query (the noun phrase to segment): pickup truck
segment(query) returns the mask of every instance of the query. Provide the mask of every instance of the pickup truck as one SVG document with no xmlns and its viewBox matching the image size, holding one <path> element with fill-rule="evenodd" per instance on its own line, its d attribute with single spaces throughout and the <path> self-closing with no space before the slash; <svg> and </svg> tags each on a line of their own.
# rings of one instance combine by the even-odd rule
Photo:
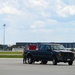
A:
<svg viewBox="0 0 75 75">
<path fill-rule="evenodd" d="M 39 50 L 25 50 L 23 54 L 23 63 L 26 64 L 24 63 L 29 64 L 31 64 L 35 62 L 35 61 L 39 62 L 37 61 L 41 61 L 42 64 L 47 64 L 48 61 L 52 61 L 53 65 L 57 65 L 57 63 L 62 62 L 66 63 L 67 61 L 68 65 L 72 65 L 74 60 L 74 53 L 66 49 L 63 45 L 59 44 L 41 44 L 38 49 Z"/>
</svg>

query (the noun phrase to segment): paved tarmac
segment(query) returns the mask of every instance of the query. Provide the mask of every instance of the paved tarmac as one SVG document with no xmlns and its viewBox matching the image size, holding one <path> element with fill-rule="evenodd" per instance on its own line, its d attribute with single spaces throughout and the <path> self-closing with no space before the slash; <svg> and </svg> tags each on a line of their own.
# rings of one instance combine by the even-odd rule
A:
<svg viewBox="0 0 75 75">
<path fill-rule="evenodd" d="M 74 63 L 72 66 L 70 66 L 66 63 L 58 63 L 58 65 L 54 66 L 56 65 L 52 65 L 52 62 L 49 62 L 49 63 L 45 65 L 39 64 L 39 61 L 37 64 L 37 62 L 34 64 L 22 64 L 22 59 L 20 58 L 16 59 L 18 58 L 0 58 L 0 75 L 75 75 L 75 60 Z"/>
</svg>

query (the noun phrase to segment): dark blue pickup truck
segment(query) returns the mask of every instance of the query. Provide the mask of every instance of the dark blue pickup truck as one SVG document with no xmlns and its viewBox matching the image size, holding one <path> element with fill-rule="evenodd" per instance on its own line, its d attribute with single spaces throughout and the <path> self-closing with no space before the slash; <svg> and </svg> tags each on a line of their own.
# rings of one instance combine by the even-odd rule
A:
<svg viewBox="0 0 75 75">
<path fill-rule="evenodd" d="M 23 63 L 30 64 L 34 63 L 35 61 L 39 62 L 37 61 L 41 61 L 42 64 L 47 64 L 48 61 L 52 61 L 53 63 L 53 65 L 57 65 L 58 62 L 65 62 L 66 64 L 66 62 L 70 65 L 72 65 L 74 60 L 74 53 L 65 49 L 64 46 L 63 46 L 59 44 L 42 44 L 40 45 L 38 50 L 25 50 L 23 54 Z"/>
</svg>

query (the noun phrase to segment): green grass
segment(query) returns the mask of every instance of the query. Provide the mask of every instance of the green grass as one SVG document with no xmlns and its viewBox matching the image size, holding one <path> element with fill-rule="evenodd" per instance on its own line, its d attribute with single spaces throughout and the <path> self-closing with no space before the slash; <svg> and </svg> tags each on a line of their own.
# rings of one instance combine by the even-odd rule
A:
<svg viewBox="0 0 75 75">
<path fill-rule="evenodd" d="M 23 52 L 0 52 L 0 58 L 23 58 Z"/>
<path fill-rule="evenodd" d="M 23 52 L 0 52 L 0 54 L 23 54 Z"/>
</svg>

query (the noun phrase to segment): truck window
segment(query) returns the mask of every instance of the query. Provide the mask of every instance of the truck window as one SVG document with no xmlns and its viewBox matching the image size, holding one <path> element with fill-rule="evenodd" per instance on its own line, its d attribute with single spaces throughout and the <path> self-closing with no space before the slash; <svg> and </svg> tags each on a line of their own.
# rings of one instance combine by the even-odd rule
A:
<svg viewBox="0 0 75 75">
<path fill-rule="evenodd" d="M 65 50 L 65 49 L 63 45 L 51 45 L 52 50 Z"/>
<path fill-rule="evenodd" d="M 44 50 L 44 45 L 41 45 L 39 49 L 40 50 Z"/>
<path fill-rule="evenodd" d="M 46 45 L 48 46 L 45 46 L 45 51 L 50 50 L 51 50 L 50 46 Z"/>
</svg>

